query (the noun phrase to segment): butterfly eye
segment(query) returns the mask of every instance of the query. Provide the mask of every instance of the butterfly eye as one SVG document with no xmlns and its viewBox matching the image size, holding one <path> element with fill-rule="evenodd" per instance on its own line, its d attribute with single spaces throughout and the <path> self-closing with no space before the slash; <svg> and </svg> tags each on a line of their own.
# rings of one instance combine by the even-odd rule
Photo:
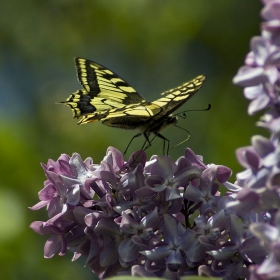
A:
<svg viewBox="0 0 280 280">
<path fill-rule="evenodd" d="M 169 123 L 167 124 L 171 125 L 175 125 L 177 123 L 178 119 L 176 116 L 172 116 L 169 120 Z"/>
</svg>

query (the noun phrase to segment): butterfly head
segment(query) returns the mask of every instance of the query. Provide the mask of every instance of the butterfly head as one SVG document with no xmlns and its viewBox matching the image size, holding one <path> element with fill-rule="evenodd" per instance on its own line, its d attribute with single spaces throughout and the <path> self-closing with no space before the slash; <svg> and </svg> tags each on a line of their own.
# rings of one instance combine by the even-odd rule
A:
<svg viewBox="0 0 280 280">
<path fill-rule="evenodd" d="M 169 116 L 168 117 L 166 121 L 166 126 L 169 125 L 173 125 L 177 123 L 178 119 L 178 117 L 176 116 L 171 115 Z"/>
<path fill-rule="evenodd" d="M 152 132 L 158 131 L 156 132 L 158 132 L 165 128 L 166 127 L 171 125 L 175 125 L 177 123 L 178 119 L 178 117 L 176 116 L 170 115 L 161 120 L 161 122 L 156 121 L 152 128 Z"/>
</svg>

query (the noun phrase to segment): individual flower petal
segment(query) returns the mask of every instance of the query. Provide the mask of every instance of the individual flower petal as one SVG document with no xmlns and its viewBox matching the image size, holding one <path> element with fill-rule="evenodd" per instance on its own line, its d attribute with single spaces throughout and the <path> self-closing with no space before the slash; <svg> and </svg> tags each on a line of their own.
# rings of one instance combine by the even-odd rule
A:
<svg viewBox="0 0 280 280">
<path fill-rule="evenodd" d="M 270 102 L 270 98 L 263 92 L 262 94 L 257 97 L 257 98 L 252 101 L 251 102 L 248 108 L 248 114 L 251 115 L 252 115 L 261 110 L 267 107 Z"/>
<path fill-rule="evenodd" d="M 118 262 L 119 256 L 118 250 L 119 244 L 117 240 L 113 240 L 107 244 L 106 245 L 100 253 L 100 256 L 99 261 L 101 266 L 104 267 L 109 267 L 117 262 Z"/>
<path fill-rule="evenodd" d="M 275 19 L 280 20 L 280 3 L 277 1 L 272 1 L 270 0 L 264 7 L 261 12 L 261 16 L 265 19 L 269 21 Z"/>
<path fill-rule="evenodd" d="M 89 171 L 86 165 L 83 161 L 80 155 L 76 153 L 74 153 L 70 159 L 69 162 L 72 173 L 76 178 L 87 178 L 91 176 L 91 171 Z"/>
<path fill-rule="evenodd" d="M 252 144 L 254 147 L 256 151 L 261 157 L 265 157 L 266 156 L 270 153 L 274 152 L 275 148 L 271 141 L 268 139 L 262 136 L 258 135 L 252 137 Z"/>
<path fill-rule="evenodd" d="M 129 263 L 133 262 L 139 258 L 139 252 L 138 247 L 130 238 L 126 238 L 128 239 L 125 239 L 120 243 L 118 248 L 118 252 L 121 258 L 124 262 Z"/>
<path fill-rule="evenodd" d="M 236 246 L 228 246 L 218 250 L 208 251 L 207 253 L 217 260 L 219 261 L 223 261 L 227 260 L 231 258 L 237 253 L 238 249 L 238 247 Z"/>
<path fill-rule="evenodd" d="M 217 179 L 220 183 L 224 183 L 231 177 L 232 173 L 231 169 L 225 166 L 219 165 L 217 165 Z"/>
<path fill-rule="evenodd" d="M 157 261 L 166 257 L 171 253 L 171 248 L 170 250 L 169 246 L 162 246 L 155 248 L 156 249 L 142 251 L 138 252 L 145 256 L 150 260 L 153 261 Z"/>
<path fill-rule="evenodd" d="M 253 148 L 254 147 L 241 147 L 243 148 L 238 148 L 236 151 L 236 156 L 239 162 L 243 167 L 248 168 L 258 169 L 261 165 L 261 158 Z"/>
<path fill-rule="evenodd" d="M 254 235 L 264 242 L 271 242 L 276 241 L 279 237 L 279 233 L 278 229 L 270 225 L 262 223 L 254 223 L 250 225 L 250 229 Z"/>
<path fill-rule="evenodd" d="M 257 207 L 259 203 L 260 197 L 256 192 L 256 191 L 249 188 L 244 188 L 239 192 L 237 196 L 237 200 L 232 202 L 228 202 L 227 207 L 228 208 L 234 209 L 237 213 L 242 214 L 246 214 Z"/>
<path fill-rule="evenodd" d="M 124 164 L 124 160 L 123 156 L 120 151 L 113 147 L 109 147 L 107 150 L 106 155 L 103 160 L 103 161 L 108 163 L 113 169 L 113 170 L 117 172 L 118 171 L 122 168 Z"/>
<path fill-rule="evenodd" d="M 187 148 L 185 150 L 185 158 L 191 162 L 193 166 L 195 166 L 201 169 L 202 170 L 206 169 L 207 167 L 204 163 L 203 164 L 202 157 L 195 154 L 191 149 Z"/>
<path fill-rule="evenodd" d="M 253 100 L 259 98 L 257 97 L 261 96 L 264 91 L 263 85 L 261 84 L 259 84 L 255 86 L 250 86 L 245 88 L 244 90 L 244 94 L 245 98 L 250 99 L 248 100 Z M 266 106 L 268 104 L 267 102 Z M 269 101 L 269 98 L 268 99 Z"/>
<path fill-rule="evenodd" d="M 258 85 L 262 83 L 267 81 L 267 78 L 262 67 L 257 67 L 253 68 L 246 66 L 245 66 L 241 68 L 240 69 L 237 74 L 233 79 L 233 83 L 240 86 L 245 87 L 257 86 Z"/>
<path fill-rule="evenodd" d="M 67 248 L 65 240 L 59 235 L 55 235 L 48 239 L 46 243 L 45 242 L 44 253 L 44 257 L 47 258 L 52 258 L 58 251 L 60 256 L 61 256 L 65 255 Z"/>
<path fill-rule="evenodd" d="M 250 44 L 251 42 L 251 50 L 253 51 L 254 55 L 257 65 L 261 65 L 260 66 L 264 65 L 265 60 L 269 53 L 268 51 L 269 45 L 267 40 L 266 39 L 259 36 L 256 36 L 252 38 Z"/>
</svg>

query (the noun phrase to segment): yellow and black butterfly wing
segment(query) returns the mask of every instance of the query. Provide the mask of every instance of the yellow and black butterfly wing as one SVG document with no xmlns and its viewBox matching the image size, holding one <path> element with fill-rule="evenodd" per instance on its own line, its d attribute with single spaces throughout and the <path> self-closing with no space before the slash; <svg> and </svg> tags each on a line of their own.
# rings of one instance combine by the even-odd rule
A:
<svg viewBox="0 0 280 280">
<path fill-rule="evenodd" d="M 78 79 L 84 88 L 73 93 L 66 101 L 62 102 L 71 108 L 75 118 L 83 118 L 77 123 L 86 123 L 99 120 L 107 116 L 109 111 L 116 108 L 120 109 L 130 104 L 140 103 L 145 99 L 132 87 L 118 75 L 112 71 L 97 63 L 83 58 L 75 58 L 75 62 L 76 66 Z"/>
<path fill-rule="evenodd" d="M 205 76 L 200 75 L 188 82 L 184 83 L 180 86 L 169 90 L 162 93 L 163 97 L 152 102 L 143 101 L 139 104 L 131 104 L 119 109 L 112 109 L 106 117 L 102 119 L 102 123 L 108 126 L 129 129 L 134 129 L 139 128 L 144 133 L 149 134 L 153 132 L 157 132 L 166 125 L 166 121 L 176 109 L 180 107 L 196 93 L 202 86 L 206 78 Z"/>
<path fill-rule="evenodd" d="M 202 86 L 206 78 L 204 75 L 199 75 L 190 81 L 186 82 L 179 86 L 175 88 L 166 91 L 162 93 L 163 97 L 159 99 L 152 102 L 152 104 L 157 105 L 162 108 L 162 111 L 160 115 L 168 115 L 170 114 L 180 107 L 193 96 Z"/>
</svg>

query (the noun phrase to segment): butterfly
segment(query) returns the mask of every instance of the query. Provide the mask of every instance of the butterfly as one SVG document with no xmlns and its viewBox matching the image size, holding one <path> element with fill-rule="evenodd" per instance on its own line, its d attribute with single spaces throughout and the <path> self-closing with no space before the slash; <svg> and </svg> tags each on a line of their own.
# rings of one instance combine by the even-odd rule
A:
<svg viewBox="0 0 280 280">
<path fill-rule="evenodd" d="M 164 140 L 163 150 L 166 142 L 168 143 L 167 154 L 169 149 L 169 140 L 159 132 L 167 126 L 177 124 L 178 117 L 171 114 L 180 107 L 196 93 L 202 86 L 206 78 L 204 75 L 200 75 L 189 81 L 177 87 L 161 93 L 161 98 L 151 102 L 147 101 L 132 87 L 128 83 L 115 73 L 102 65 L 84 58 L 77 57 L 75 60 L 78 80 L 83 87 L 72 94 L 64 102 L 59 102 L 70 107 L 73 113 L 74 118 L 79 119 L 78 124 L 83 124 L 100 121 L 106 126 L 124 129 L 137 129 L 141 131 L 131 139 L 124 153 L 125 154 L 133 139 L 144 134 L 145 140 L 142 149 L 146 150 L 156 136 Z M 150 134 L 154 134 L 154 138 L 150 141 Z"/>
</svg>

